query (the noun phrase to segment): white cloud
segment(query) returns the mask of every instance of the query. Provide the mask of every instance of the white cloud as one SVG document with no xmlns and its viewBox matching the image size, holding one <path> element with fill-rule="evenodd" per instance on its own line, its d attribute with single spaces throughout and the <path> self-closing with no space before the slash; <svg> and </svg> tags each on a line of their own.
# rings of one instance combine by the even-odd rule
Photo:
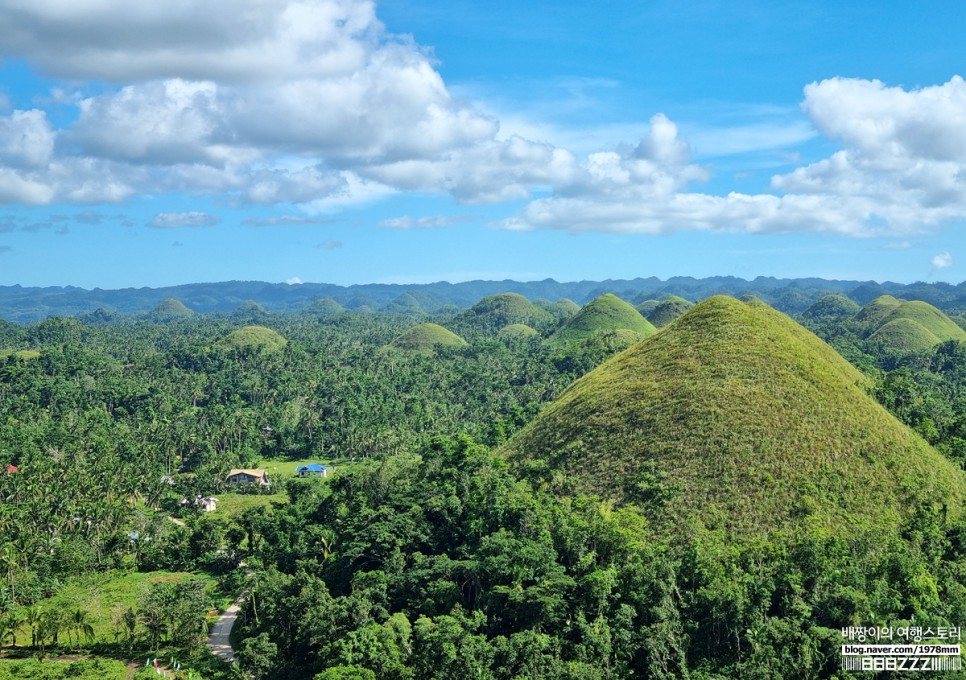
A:
<svg viewBox="0 0 966 680">
<path fill-rule="evenodd" d="M 935 255 L 931 260 L 932 267 L 935 269 L 942 269 L 950 267 L 953 265 L 953 257 L 948 251 L 940 254 Z"/>
<path fill-rule="evenodd" d="M 689 144 L 676 123 L 659 113 L 647 125 L 623 124 L 578 131 L 507 115 L 504 127 L 482 107 L 458 98 L 443 80 L 430 53 L 407 38 L 390 35 L 376 17 L 373 0 L 173 0 L 161 4 L 103 0 L 4 0 L 0 5 L 0 52 L 64 81 L 50 93 L 50 101 L 77 108 L 77 120 L 58 130 L 43 111 L 15 111 L 0 118 L 0 203 L 119 202 L 139 193 L 219 194 L 228 203 L 292 204 L 308 214 L 329 213 L 401 192 L 445 193 L 464 203 L 530 202 L 504 228 L 661 233 L 679 230 L 814 231 L 906 237 L 966 217 L 966 83 L 958 76 L 941 85 L 908 90 L 873 80 L 834 78 L 805 86 L 802 108 L 811 125 L 787 119 L 787 112 L 764 112 L 752 122 L 687 126 L 693 133 Z M 692 187 L 710 178 L 710 169 L 691 160 L 766 150 L 787 151 L 818 133 L 842 147 L 828 157 L 774 177 L 767 193 L 702 194 Z M 572 81 L 564 86 L 575 106 L 589 107 L 586 90 L 613 82 Z M 150 223 L 156 227 L 193 226 L 191 213 L 163 213 Z M 441 226 L 440 218 L 406 218 L 382 224 L 390 229 Z"/>
<path fill-rule="evenodd" d="M 54 148 L 55 136 L 44 112 L 39 110 L 22 111 L 18 110 L 8 116 L 0 117 L 0 164 L 22 168 L 37 168 L 45 166 L 50 160 Z"/>
<path fill-rule="evenodd" d="M 556 186 L 552 196 L 531 202 L 515 217 L 499 225 L 508 229 L 552 228 L 573 231 L 611 231 L 653 233 L 698 229 L 755 232 L 794 231 L 828 231 L 855 236 L 915 234 L 966 216 L 966 83 L 956 76 L 944 85 L 911 91 L 887 87 L 877 81 L 833 79 L 806 86 L 803 107 L 820 133 L 841 141 L 846 147 L 825 159 L 772 178 L 773 194 L 750 195 L 734 193 L 723 196 L 686 192 L 686 184 L 701 179 L 701 169 L 683 163 L 684 148 L 677 140 L 671 123 L 662 117 L 654 117 L 650 134 L 634 153 L 604 152 L 590 155 L 583 167 L 589 182 Z"/>
<path fill-rule="evenodd" d="M 299 277 L 295 276 L 290 278 L 285 281 L 289 285 L 299 285 L 303 283 L 303 282 Z"/>
<path fill-rule="evenodd" d="M 151 227 L 163 229 L 189 228 L 208 227 L 216 225 L 220 222 L 220 218 L 203 212 L 163 212 L 156 215 L 148 224 Z"/>
<path fill-rule="evenodd" d="M 411 229 L 430 229 L 447 227 L 467 221 L 467 217 L 461 216 L 439 215 L 418 218 L 414 218 L 409 216 L 405 216 L 383 220 L 378 223 L 378 226 L 385 228 L 406 230 Z"/>
</svg>

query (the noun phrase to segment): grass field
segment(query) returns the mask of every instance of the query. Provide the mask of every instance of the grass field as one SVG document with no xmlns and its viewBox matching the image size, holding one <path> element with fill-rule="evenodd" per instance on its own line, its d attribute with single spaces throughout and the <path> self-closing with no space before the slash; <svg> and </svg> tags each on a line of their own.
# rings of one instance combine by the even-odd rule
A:
<svg viewBox="0 0 966 680">
<path fill-rule="evenodd" d="M 202 574 L 158 571 L 144 573 L 98 574 L 75 580 L 64 585 L 56 595 L 38 603 L 41 610 L 59 609 L 70 612 L 79 608 L 87 612 L 95 633 L 95 642 L 113 642 L 112 611 L 116 608 L 124 609 L 135 607 L 140 593 L 154 583 L 165 581 L 180 581 L 190 578 L 204 578 L 212 589 L 216 586 L 213 577 Z M 18 642 L 30 641 L 30 628 L 23 624 L 17 631 Z"/>
</svg>

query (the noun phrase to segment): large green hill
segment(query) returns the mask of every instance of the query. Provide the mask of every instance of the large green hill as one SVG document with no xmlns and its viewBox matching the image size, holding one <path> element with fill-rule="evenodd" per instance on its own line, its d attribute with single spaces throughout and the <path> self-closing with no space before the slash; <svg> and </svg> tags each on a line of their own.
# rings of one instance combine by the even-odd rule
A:
<svg viewBox="0 0 966 680">
<path fill-rule="evenodd" d="M 719 296 L 706 300 L 653 337 L 626 350 L 580 379 L 504 447 L 503 454 L 526 475 L 541 479 L 562 493 L 587 492 L 642 505 L 655 528 L 680 529 L 695 520 L 738 536 L 754 535 L 784 527 L 805 517 L 828 527 L 896 526 L 900 518 L 925 503 L 945 503 L 951 513 L 959 513 L 966 495 L 962 472 L 884 410 L 866 392 L 866 379 L 827 345 L 786 316 L 755 300 L 747 303 Z"/>
<path fill-rule="evenodd" d="M 656 332 L 654 326 L 649 322 L 631 305 L 612 294 L 608 293 L 596 298 L 585 305 L 582 309 L 551 336 L 551 341 L 557 345 L 566 345 L 586 340 L 598 334 L 611 331 L 620 331 L 633 335 L 636 341 Z"/>
</svg>

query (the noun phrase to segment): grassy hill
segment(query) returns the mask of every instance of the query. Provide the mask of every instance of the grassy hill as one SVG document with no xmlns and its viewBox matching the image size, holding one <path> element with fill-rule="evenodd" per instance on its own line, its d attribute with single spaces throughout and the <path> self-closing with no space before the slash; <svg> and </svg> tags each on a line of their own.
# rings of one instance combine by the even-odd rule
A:
<svg viewBox="0 0 966 680">
<path fill-rule="evenodd" d="M 468 345 L 465 340 L 451 331 L 434 323 L 424 323 L 411 328 L 391 342 L 389 346 L 396 349 L 420 352 L 431 352 L 438 346 L 460 347 Z"/>
<path fill-rule="evenodd" d="M 567 322 L 551 336 L 551 341 L 559 346 L 580 342 L 600 333 L 612 331 L 625 331 L 636 335 L 639 340 L 656 332 L 654 326 L 649 322 L 631 305 L 612 294 L 607 293 L 596 298 L 583 307 L 580 312 Z"/>
<path fill-rule="evenodd" d="M 192 316 L 194 312 L 186 306 L 179 300 L 175 298 L 167 298 L 159 304 L 147 314 L 148 320 L 158 322 L 166 322 L 188 317 Z"/>
<path fill-rule="evenodd" d="M 683 298 L 673 295 L 655 305 L 645 316 L 649 322 L 657 328 L 662 328 L 670 323 L 693 307 L 694 303 Z"/>
<path fill-rule="evenodd" d="M 540 330 L 553 322 L 554 318 L 552 314 L 536 305 L 523 296 L 516 293 L 502 293 L 486 297 L 453 319 L 451 326 L 458 331 L 468 335 L 477 334 L 496 334 L 500 329 L 513 324 L 524 324 Z"/>
<path fill-rule="evenodd" d="M 855 302 L 843 294 L 833 293 L 824 296 L 809 307 L 802 315 L 804 319 L 815 321 L 825 321 L 838 320 L 856 315 L 862 308 Z"/>
<path fill-rule="evenodd" d="M 256 325 L 251 325 L 237 329 L 226 336 L 222 342 L 227 346 L 239 350 L 260 348 L 268 351 L 279 351 L 287 344 L 287 340 L 277 332 L 267 327 Z"/>
<path fill-rule="evenodd" d="M 867 303 L 857 314 L 855 320 L 869 329 L 868 333 L 874 332 L 875 328 L 882 324 L 885 318 L 902 305 L 903 301 L 896 298 L 890 295 L 882 295 Z"/>
<path fill-rule="evenodd" d="M 324 318 L 344 314 L 347 310 L 335 300 L 329 297 L 320 297 L 315 300 L 305 308 L 305 312 L 311 314 Z"/>
<path fill-rule="evenodd" d="M 867 338 L 867 346 L 880 348 L 886 351 L 898 354 L 909 354 L 926 350 L 940 343 L 940 339 L 922 325 L 910 319 L 904 318 L 897 318 L 882 325 Z"/>
<path fill-rule="evenodd" d="M 503 336 L 518 337 L 530 337 L 539 336 L 539 333 L 531 327 L 524 324 L 511 324 L 499 330 L 499 335 Z"/>
<path fill-rule="evenodd" d="M 889 414 L 866 393 L 866 379 L 826 344 L 784 315 L 757 301 L 744 302 L 719 296 L 704 301 L 647 341 L 638 343 L 581 378 L 503 448 L 504 455 L 525 474 L 544 481 L 561 493 L 586 492 L 641 504 L 656 529 L 679 529 L 695 521 L 740 537 L 775 530 L 805 519 L 833 529 L 862 526 L 894 527 L 901 518 L 926 503 L 946 503 L 951 513 L 960 513 L 966 493 L 962 472 Z"/>
<path fill-rule="evenodd" d="M 927 350 L 939 343 L 951 340 L 966 341 L 966 331 L 937 308 L 923 301 L 903 301 L 890 296 L 880 296 L 866 305 L 855 317 L 862 335 L 866 340 L 867 353 L 901 355 Z"/>
</svg>

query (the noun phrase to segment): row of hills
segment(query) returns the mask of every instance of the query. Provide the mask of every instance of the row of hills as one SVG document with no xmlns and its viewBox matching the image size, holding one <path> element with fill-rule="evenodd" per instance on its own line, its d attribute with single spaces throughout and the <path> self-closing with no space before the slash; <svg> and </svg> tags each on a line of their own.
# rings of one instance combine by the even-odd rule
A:
<svg viewBox="0 0 966 680">
<path fill-rule="evenodd" d="M 274 312 L 302 312 L 323 300 L 331 300 L 348 311 L 407 313 L 417 311 L 429 313 L 468 308 L 487 296 L 508 292 L 517 293 L 531 300 L 572 300 L 581 305 L 609 292 L 634 304 L 675 296 L 689 300 L 705 299 L 715 295 L 741 296 L 754 295 L 776 309 L 791 314 L 800 314 L 826 294 L 839 292 L 861 306 L 883 295 L 925 301 L 947 312 L 966 312 L 966 281 L 957 285 L 942 282 L 905 284 L 889 282 L 836 280 L 814 278 L 782 279 L 764 276 L 749 280 L 728 276 L 700 278 L 674 277 L 664 280 L 654 277 L 597 281 L 559 282 L 552 279 L 529 282 L 511 281 L 474 281 L 458 283 L 341 285 L 321 283 L 288 284 L 240 281 L 199 283 L 157 288 L 87 289 L 76 287 L 46 287 L 0 286 L 0 318 L 25 324 L 52 316 L 75 316 L 102 311 L 109 314 L 144 315 L 168 299 L 176 299 L 195 313 L 229 313 L 250 302 Z"/>
</svg>

